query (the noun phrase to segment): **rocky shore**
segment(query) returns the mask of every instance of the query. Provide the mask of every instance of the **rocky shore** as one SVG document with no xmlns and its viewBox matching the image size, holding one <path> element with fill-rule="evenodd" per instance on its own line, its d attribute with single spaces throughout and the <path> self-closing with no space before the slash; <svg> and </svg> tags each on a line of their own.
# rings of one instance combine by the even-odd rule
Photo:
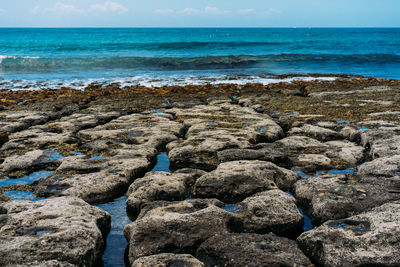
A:
<svg viewBox="0 0 400 267">
<path fill-rule="evenodd" d="M 236 85 L 168 86 L 159 88 L 129 87 L 91 85 L 83 91 L 69 89 L 30 91 L 0 91 L 0 266 L 116 266 L 113 262 L 103 262 L 102 256 L 106 247 L 117 244 L 106 242 L 112 223 L 119 222 L 99 206 L 126 195 L 126 211 L 131 221 L 120 231 L 129 243 L 125 253 L 125 263 L 133 266 L 398 266 L 400 257 L 400 81 L 370 78 L 342 76 L 334 81 L 301 81 L 264 86 L 259 84 Z M 152 171 L 161 153 L 170 164 L 162 171 Z"/>
</svg>

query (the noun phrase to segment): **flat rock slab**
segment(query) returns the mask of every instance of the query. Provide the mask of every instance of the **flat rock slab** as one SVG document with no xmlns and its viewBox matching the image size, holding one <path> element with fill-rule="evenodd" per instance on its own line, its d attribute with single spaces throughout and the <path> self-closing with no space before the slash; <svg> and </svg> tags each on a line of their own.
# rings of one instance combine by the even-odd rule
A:
<svg viewBox="0 0 400 267">
<path fill-rule="evenodd" d="M 155 267 L 153 266 L 162 267 L 180 266 L 185 267 L 203 267 L 206 265 L 191 255 L 187 254 L 180 254 L 164 253 L 161 254 L 153 255 L 152 256 L 142 257 L 138 259 L 131 264 L 131 267 Z"/>
<path fill-rule="evenodd" d="M 400 261 L 400 203 L 398 202 L 391 202 L 376 208 L 368 212 L 347 218 L 342 220 L 328 221 L 321 226 L 311 231 L 303 233 L 297 240 L 300 247 L 307 256 L 317 263 L 324 266 L 397 266 Z"/>
<path fill-rule="evenodd" d="M 294 195 L 303 206 L 309 207 L 309 211 L 314 219 L 314 223 L 318 225 L 328 220 L 341 219 L 364 212 L 370 209 L 388 202 L 400 199 L 400 179 L 382 178 L 357 176 L 342 174 L 326 174 L 308 178 L 307 180 L 299 180 L 294 186 Z"/>
<path fill-rule="evenodd" d="M 243 266 L 252 266 L 256 267 L 263 266 L 314 266 L 298 247 L 295 241 L 285 238 L 279 237 L 271 233 L 266 235 L 250 234 L 221 234 L 210 238 L 201 245 L 197 251 L 196 256 L 205 263 L 205 267 L 222 266 L 230 267 Z"/>
<path fill-rule="evenodd" d="M 178 173 L 156 172 L 151 172 L 146 174 L 143 178 L 136 179 L 129 188 L 127 194 L 127 210 L 133 215 L 139 214 L 142 206 L 146 203 L 153 201 L 164 200 L 169 201 L 184 200 L 189 194 L 189 187 L 194 184 L 196 177 L 195 175 L 188 173 Z"/>
<path fill-rule="evenodd" d="M 304 220 L 296 205 L 296 200 L 288 194 L 280 190 L 272 190 L 263 192 L 247 198 L 242 202 L 237 204 L 237 210 L 235 213 L 240 219 L 240 223 L 242 227 L 241 231 L 245 232 L 264 233 L 273 232 L 281 236 L 293 237 L 301 233 Z"/>
<path fill-rule="evenodd" d="M 168 111 L 176 117 L 178 121 L 182 121 L 188 130 L 185 136 L 185 140 L 180 140 L 173 142 L 167 146 L 172 168 L 177 169 L 187 167 L 203 169 L 209 171 L 215 169 L 218 164 L 217 152 L 225 149 L 236 148 L 245 148 L 249 147 L 253 144 L 264 141 L 265 142 L 275 141 L 283 136 L 283 131 L 279 125 L 272 120 L 269 116 L 258 113 L 250 108 L 241 107 L 228 103 L 222 103 L 210 105 L 201 105 L 186 109 L 172 109 Z"/>
<path fill-rule="evenodd" d="M 124 234 L 129 242 L 129 259 L 131 263 L 141 257 L 162 253 L 184 253 L 193 254 L 199 245 L 208 238 L 215 235 L 228 232 L 227 225 L 232 216 L 229 212 L 223 210 L 210 203 L 194 200 L 192 201 L 184 201 L 154 208 L 139 216 L 137 220 L 125 227 Z"/>
<path fill-rule="evenodd" d="M 304 136 L 290 136 L 275 142 L 276 146 L 280 147 L 280 150 L 286 151 L 288 160 L 298 169 L 309 171 L 323 170 L 339 168 L 346 168 L 349 166 L 355 165 L 363 160 L 365 156 L 364 154 L 365 150 L 362 146 L 359 146 L 355 143 L 345 140 L 337 140 L 325 142 L 321 142 L 312 138 Z"/>
<path fill-rule="evenodd" d="M 80 130 L 76 135 L 83 142 L 82 146 L 90 151 L 104 156 L 90 157 L 86 155 L 65 158 L 52 176 L 35 184 L 35 192 L 41 196 L 77 196 L 90 203 L 99 203 L 111 200 L 123 194 L 135 178 L 143 176 L 145 172 L 151 169 L 152 163 L 158 153 L 157 149 L 172 141 L 177 139 L 184 125 L 173 121 L 170 114 L 150 112 L 148 113 L 126 115 L 89 129 Z M 106 122 L 114 117 L 103 118 Z"/>
<path fill-rule="evenodd" d="M 375 159 L 369 162 L 367 162 L 359 166 L 357 171 L 358 175 L 367 176 L 383 177 L 387 177 L 400 176 L 400 155 L 396 155 L 394 156 L 379 158 Z"/>
<path fill-rule="evenodd" d="M 220 164 L 217 169 L 200 177 L 196 182 L 193 189 L 194 193 L 197 197 L 208 198 L 217 198 L 222 201 L 230 203 L 238 202 L 255 193 L 276 188 L 279 187 L 284 189 L 289 187 L 299 179 L 298 175 L 291 171 L 277 166 L 273 163 L 261 161 L 234 161 Z"/>
<path fill-rule="evenodd" d="M 331 129 L 315 125 L 305 124 L 303 125 L 298 127 L 294 127 L 289 130 L 288 133 L 290 135 L 303 135 L 311 137 L 321 141 L 328 141 L 340 139 L 343 139 L 343 135 L 336 131 Z"/>
<path fill-rule="evenodd" d="M 50 199 L 35 202 L 25 201 L 12 201 L 4 203 L 2 207 L 8 210 L 6 214 L 0 215 L 6 218 L 6 222 L 1 224 L 0 233 L 0 266 L 29 265 L 48 266 L 41 262 L 53 261 L 66 262 L 60 266 L 68 266 L 71 264 L 82 266 L 97 266 L 98 261 L 102 254 L 105 245 L 104 238 L 110 228 L 110 218 L 109 214 L 96 207 L 91 206 L 79 198 L 66 197 Z"/>
</svg>

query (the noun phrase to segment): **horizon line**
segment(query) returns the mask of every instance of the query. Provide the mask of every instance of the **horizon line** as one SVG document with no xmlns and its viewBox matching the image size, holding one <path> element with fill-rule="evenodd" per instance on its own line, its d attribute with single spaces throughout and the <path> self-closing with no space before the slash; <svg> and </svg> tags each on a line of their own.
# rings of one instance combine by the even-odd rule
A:
<svg viewBox="0 0 400 267">
<path fill-rule="evenodd" d="M 161 29 L 192 29 L 190 28 L 199 29 L 241 29 L 239 28 L 246 29 L 250 29 L 254 28 L 263 29 L 294 29 L 298 28 L 303 29 L 342 29 L 340 28 L 347 29 L 356 28 L 361 29 L 359 28 L 372 29 L 396 29 L 400 28 L 400 26 L 276 26 L 272 27 L 264 26 L 191 26 L 183 27 L 173 26 L 169 27 L 157 26 L 72 26 L 46 27 L 48 26 L 41 27 L 43 26 L 0 26 L 0 29 L 8 29 L 25 28 L 48 29 L 54 29 L 67 28 L 71 29 L 98 28 L 104 28 L 102 29 L 109 28 L 109 29 L 116 28 L 125 28 L 129 29 L 130 28 L 135 29 L 133 28 L 142 29 L 150 28 Z"/>
</svg>

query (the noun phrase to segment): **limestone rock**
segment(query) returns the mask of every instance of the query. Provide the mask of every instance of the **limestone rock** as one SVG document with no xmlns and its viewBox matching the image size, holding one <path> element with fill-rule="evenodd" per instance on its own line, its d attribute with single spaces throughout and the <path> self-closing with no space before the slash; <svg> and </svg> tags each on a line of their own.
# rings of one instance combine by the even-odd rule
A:
<svg viewBox="0 0 400 267">
<path fill-rule="evenodd" d="M 287 238 L 279 237 L 271 233 L 263 235 L 253 234 L 223 234 L 212 237 L 202 244 L 197 251 L 196 256 L 205 263 L 205 266 L 225 266 L 229 267 L 244 266 L 252 266 L 256 267 L 261 266 L 314 266 L 297 246 L 296 242 Z"/>
<path fill-rule="evenodd" d="M 366 213 L 360 214 L 346 219 L 334 221 L 328 221 L 321 226 L 311 231 L 303 233 L 297 240 L 300 247 L 307 256 L 317 263 L 324 266 L 396 266 L 400 261 L 400 241 L 399 225 L 400 219 L 400 202 L 393 202 L 385 204 Z"/>
<path fill-rule="evenodd" d="M 280 190 L 272 190 L 263 192 L 247 198 L 238 204 L 244 206 L 243 210 L 237 214 L 241 219 L 243 231 L 248 232 L 264 233 L 273 232 L 281 236 L 295 236 L 302 231 L 303 222 L 303 217 L 298 210 L 295 198 Z"/>
<path fill-rule="evenodd" d="M 228 232 L 227 225 L 231 217 L 231 214 L 213 205 L 209 205 L 205 204 L 197 205 L 198 201 L 185 201 L 155 208 L 149 211 L 132 223 L 126 226 L 123 233 L 129 242 L 129 259 L 132 264 L 139 257 L 147 256 L 164 252 L 179 253 L 194 253 L 198 246 L 209 237 L 219 234 Z"/>
<path fill-rule="evenodd" d="M 197 259 L 192 256 L 188 254 L 179 254 L 165 253 L 154 255 L 151 256 L 142 257 L 134 261 L 131 265 L 131 267 L 155 267 L 153 266 L 162 267 L 176 266 L 193 267 L 204 267 L 204 264 Z"/>
<path fill-rule="evenodd" d="M 234 161 L 220 164 L 216 170 L 204 175 L 197 180 L 194 186 L 194 194 L 199 197 L 213 198 L 217 198 L 225 202 L 237 202 L 255 193 L 263 191 L 277 188 L 276 186 L 283 188 L 289 188 L 299 177 L 293 172 L 283 168 L 281 168 L 270 162 L 258 161 Z"/>
<path fill-rule="evenodd" d="M 323 127 L 307 124 L 302 125 L 304 126 L 291 128 L 288 133 L 290 135 L 303 135 L 311 137 L 321 141 L 328 141 L 332 140 L 343 139 L 343 136 L 339 133 L 331 129 L 328 129 Z"/>
<path fill-rule="evenodd" d="M 0 228 L 0 266 L 13 265 L 29 265 L 31 263 L 44 266 L 44 262 L 54 260 L 82 266 L 95 266 L 102 254 L 104 247 L 104 238 L 110 228 L 110 216 L 105 212 L 98 208 L 91 206 L 79 198 L 64 197 L 33 202 L 27 201 L 12 201 L 4 203 L 3 206 L 7 211 L 7 216 L 9 216 L 7 223 Z"/>
<path fill-rule="evenodd" d="M 166 200 L 170 201 L 179 200 L 183 200 L 187 195 L 189 186 L 195 183 L 195 177 L 189 174 L 160 172 L 149 172 L 142 178 L 137 179 L 129 188 L 127 194 L 127 209 L 132 214 L 138 214 L 141 208 L 145 203 L 158 200 Z"/>
</svg>

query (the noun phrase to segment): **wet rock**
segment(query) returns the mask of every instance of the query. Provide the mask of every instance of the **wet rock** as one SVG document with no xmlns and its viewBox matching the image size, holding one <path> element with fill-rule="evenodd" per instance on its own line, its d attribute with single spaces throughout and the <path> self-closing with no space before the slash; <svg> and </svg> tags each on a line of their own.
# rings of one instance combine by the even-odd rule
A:
<svg viewBox="0 0 400 267">
<path fill-rule="evenodd" d="M 276 140 L 283 136 L 283 131 L 280 126 L 273 121 L 269 116 L 258 113 L 250 108 L 239 107 L 236 105 L 225 103 L 220 104 L 208 105 L 201 105 L 193 107 L 189 109 L 171 109 L 170 111 L 178 120 L 183 122 L 187 131 L 185 136 L 185 140 L 180 140 L 170 143 L 167 147 L 172 169 L 177 169 L 187 167 L 199 168 L 210 171 L 216 168 L 218 164 L 217 152 L 227 149 L 238 148 L 248 148 L 253 144 L 261 142 L 268 142 Z"/>
<path fill-rule="evenodd" d="M 118 161 L 118 159 L 107 162 L 100 171 L 86 174 L 73 174 L 56 172 L 55 174 L 47 178 L 39 180 L 34 186 L 35 192 L 38 196 L 42 196 L 46 197 L 53 196 L 74 196 L 79 197 L 90 203 L 100 203 L 111 200 L 123 194 L 135 177 L 139 176 L 151 167 L 151 162 L 146 159 L 140 158 L 138 159 L 132 158 Z"/>
<path fill-rule="evenodd" d="M 223 234 L 212 237 L 202 244 L 197 251 L 196 256 L 208 266 L 284 266 L 313 266 L 309 259 L 305 256 L 297 246 L 295 241 L 274 235 L 273 232 L 265 235 L 251 234 Z"/>
<path fill-rule="evenodd" d="M 359 146 L 352 142 L 345 140 L 341 141 L 331 141 L 324 143 L 330 147 L 330 150 L 324 153 L 329 157 L 332 158 L 334 162 L 334 167 L 345 167 L 349 166 L 354 165 L 360 162 L 364 159 L 364 154 L 365 150 L 363 147 Z"/>
<path fill-rule="evenodd" d="M 228 232 L 227 225 L 230 218 L 231 214 L 213 205 L 196 205 L 196 201 L 185 201 L 155 208 L 138 217 L 136 221 L 126 226 L 123 233 L 129 242 L 129 259 L 131 263 L 141 257 L 161 253 L 186 253 L 193 254 L 199 245 L 207 239 L 215 235 Z"/>
<path fill-rule="evenodd" d="M 311 171 L 321 169 L 328 169 L 333 168 L 333 164 L 331 160 L 331 159 L 324 155 L 316 154 L 300 154 L 293 162 L 296 167 L 296 168 L 300 168 L 304 170 L 308 170 Z"/>
<path fill-rule="evenodd" d="M 29 263 L 29 266 L 32 267 L 73 267 L 78 266 L 67 262 L 62 262 L 55 260 L 50 260 L 48 261 L 36 261 Z M 20 264 L 16 265 L 11 265 L 14 267 L 23 267 L 28 266 L 25 264 Z"/>
<path fill-rule="evenodd" d="M 204 175 L 197 180 L 193 189 L 194 193 L 197 197 L 210 198 L 217 198 L 225 202 L 237 202 L 255 193 L 267 190 L 276 189 L 277 186 L 284 189 L 290 187 L 299 177 L 293 172 L 283 168 L 281 168 L 270 162 L 258 161 L 234 161 L 220 164 L 216 170 Z"/>
<path fill-rule="evenodd" d="M 378 158 L 372 161 L 364 163 L 358 167 L 358 172 L 356 172 L 360 175 L 373 176 L 386 176 L 384 177 L 400 176 L 400 155 L 396 155 L 391 157 Z"/>
<path fill-rule="evenodd" d="M 34 202 L 26 201 L 12 201 L 2 204 L 7 210 L 7 215 L 12 218 L 7 224 L 0 228 L 0 265 L 34 265 L 43 266 L 49 261 L 54 261 L 65 262 L 65 267 L 69 264 L 84 266 L 95 266 L 102 254 L 104 247 L 104 237 L 108 232 L 110 228 L 110 216 L 105 212 L 100 209 L 96 208 L 77 198 L 63 197 Z"/>
<path fill-rule="evenodd" d="M 365 177 L 356 177 L 352 175 L 338 174 L 326 174 L 304 180 L 300 180 L 294 184 L 294 195 L 302 205 L 308 207 L 315 224 L 320 224 L 328 220 L 340 219 L 364 212 L 375 207 L 391 201 L 400 199 L 400 183 L 400 179 L 369 179 Z"/>
<path fill-rule="evenodd" d="M 217 152 L 219 162 L 235 161 L 242 160 L 259 160 L 268 161 L 272 162 L 281 166 L 290 166 L 287 151 L 286 151 L 280 147 L 273 143 L 260 143 L 248 149 L 228 149 L 221 151 Z"/>
<path fill-rule="evenodd" d="M 314 171 L 322 169 L 326 169 L 341 168 L 358 163 L 364 158 L 364 148 L 352 142 L 345 140 L 338 140 L 326 142 L 324 143 L 314 139 L 304 136 L 290 136 L 275 142 L 275 145 L 281 147 L 281 151 L 286 151 L 288 157 L 293 165 L 298 169 L 309 171 Z"/>
<path fill-rule="evenodd" d="M 388 138 L 373 141 L 372 146 L 371 144 L 370 154 L 371 154 L 373 158 L 384 157 L 388 157 L 393 156 L 400 155 L 400 132 L 399 135 Z"/>
<path fill-rule="evenodd" d="M 190 174 L 178 173 L 156 172 L 147 173 L 143 178 L 137 179 L 129 188 L 127 194 L 127 208 L 130 213 L 134 215 L 139 213 L 141 208 L 144 203 L 159 200 L 168 200 L 166 201 L 183 200 L 188 194 L 188 189 L 195 181 L 195 177 Z"/>
<path fill-rule="evenodd" d="M 380 157 L 388 157 L 398 155 L 400 155 L 400 127 L 396 124 L 392 125 L 384 126 L 377 127 L 379 128 L 363 131 L 361 134 L 361 144 L 365 147 L 370 147 L 370 154 L 374 159 Z"/>
<path fill-rule="evenodd" d="M 46 153 L 45 151 L 41 150 L 35 150 L 26 153 L 22 155 L 18 155 L 9 157 L 4 160 L 0 167 L 1 172 L 5 173 L 5 174 L 9 173 L 13 171 L 23 171 L 33 167 L 33 165 L 39 163 L 41 159 L 45 157 Z"/>
<path fill-rule="evenodd" d="M 8 139 L 9 133 L 1 131 L 0 132 L 0 145 L 1 147 L 4 143 L 8 142 L 9 138 Z"/>
<path fill-rule="evenodd" d="M 311 231 L 303 233 L 297 240 L 300 247 L 307 256 L 317 263 L 324 266 L 396 266 L 400 261 L 400 255 L 398 252 L 400 248 L 400 244 L 399 240 L 400 203 L 395 202 L 385 204 L 366 213 L 360 214 L 343 220 L 331 221 L 326 222 L 321 226 Z"/>
<path fill-rule="evenodd" d="M 238 204 L 244 207 L 237 215 L 240 217 L 243 227 L 243 231 L 246 232 L 267 233 L 271 231 L 281 236 L 289 236 L 287 237 L 295 236 L 302 231 L 303 221 L 303 217 L 298 210 L 295 199 L 289 195 L 280 190 L 269 190 L 271 191 L 262 192 L 247 198 Z"/>
<path fill-rule="evenodd" d="M 49 120 L 50 116 L 40 112 L 32 111 L 26 112 L 1 112 L 0 115 L 1 119 L 0 124 L 0 131 L 12 133 L 18 131 L 24 130 L 33 125 L 42 124 Z"/>
<path fill-rule="evenodd" d="M 160 267 L 179 266 L 190 267 L 204 267 L 204 264 L 197 259 L 192 256 L 188 254 L 179 254 L 165 253 L 154 255 L 151 256 L 142 257 L 134 261 L 131 265 L 133 267 L 151 267 L 155 266 Z"/>
<path fill-rule="evenodd" d="M 288 133 L 290 135 L 303 135 L 311 137 L 321 141 L 327 141 L 339 139 L 343 139 L 343 136 L 339 133 L 331 129 L 328 129 L 323 127 L 307 124 L 305 124 L 300 127 L 295 127 L 290 129 Z"/>
</svg>

